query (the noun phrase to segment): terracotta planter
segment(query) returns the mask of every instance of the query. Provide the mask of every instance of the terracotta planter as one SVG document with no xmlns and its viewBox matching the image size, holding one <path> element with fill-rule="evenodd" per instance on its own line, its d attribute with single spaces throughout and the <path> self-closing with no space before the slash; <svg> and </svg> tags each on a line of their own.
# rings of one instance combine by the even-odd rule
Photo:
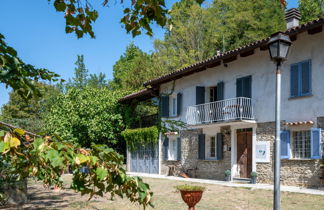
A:
<svg viewBox="0 0 324 210">
<path fill-rule="evenodd" d="M 203 191 L 184 191 L 180 190 L 182 198 L 187 205 L 188 205 L 188 209 L 190 210 L 194 210 L 195 209 L 195 205 L 200 201 L 202 197 Z"/>
</svg>

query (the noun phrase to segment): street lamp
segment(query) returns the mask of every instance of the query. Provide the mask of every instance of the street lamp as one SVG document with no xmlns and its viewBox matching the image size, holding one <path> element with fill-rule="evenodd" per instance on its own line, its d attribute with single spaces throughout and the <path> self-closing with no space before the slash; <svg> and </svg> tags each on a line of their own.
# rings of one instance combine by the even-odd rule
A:
<svg viewBox="0 0 324 210">
<path fill-rule="evenodd" d="M 280 121 L 281 87 L 281 72 L 280 67 L 283 61 L 287 60 L 290 44 L 291 46 L 291 41 L 289 37 L 281 32 L 273 34 L 268 42 L 268 46 L 271 59 L 275 62 L 277 67 L 276 70 L 276 90 L 275 113 L 275 118 L 276 130 L 274 148 L 274 193 L 273 210 L 280 210 Z"/>
</svg>

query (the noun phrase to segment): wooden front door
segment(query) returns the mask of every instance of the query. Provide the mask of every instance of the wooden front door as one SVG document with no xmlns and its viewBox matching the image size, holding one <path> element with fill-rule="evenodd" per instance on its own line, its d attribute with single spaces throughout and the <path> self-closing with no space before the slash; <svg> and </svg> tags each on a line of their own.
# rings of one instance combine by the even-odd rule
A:
<svg viewBox="0 0 324 210">
<path fill-rule="evenodd" d="M 240 175 L 241 178 L 249 178 L 252 171 L 252 129 L 238 129 L 237 132 L 237 162 Z"/>
</svg>

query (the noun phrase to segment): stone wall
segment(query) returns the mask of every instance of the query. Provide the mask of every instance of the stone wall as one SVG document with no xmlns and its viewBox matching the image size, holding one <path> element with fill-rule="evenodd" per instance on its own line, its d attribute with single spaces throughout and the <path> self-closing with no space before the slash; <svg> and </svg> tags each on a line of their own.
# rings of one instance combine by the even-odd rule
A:
<svg viewBox="0 0 324 210">
<path fill-rule="evenodd" d="M 281 160 L 281 183 L 284 185 L 301 186 L 305 186 L 310 187 L 319 186 L 319 178 L 320 160 Z M 275 138 L 275 122 L 268 122 L 266 123 L 258 123 L 257 126 L 256 135 L 257 141 L 270 141 L 270 153 L 271 157 L 270 159 L 270 163 L 257 163 L 256 167 L 258 175 L 257 180 L 258 183 L 273 183 L 273 149 L 273 145 Z M 322 134 L 323 137 L 323 131 Z"/>
<path fill-rule="evenodd" d="M 181 171 L 188 173 L 190 177 L 224 180 L 224 171 L 231 168 L 231 152 L 227 150 L 223 152 L 223 160 L 198 160 L 198 135 L 202 133 L 202 129 L 197 129 L 195 130 L 188 130 L 180 132 L 181 144 L 181 161 L 168 161 L 162 160 L 161 169 L 161 174 L 167 175 L 170 167 L 175 167 L 177 176 Z M 222 127 L 221 130 L 224 136 L 224 140 L 223 145 L 226 145 L 225 149 L 231 147 L 231 136 L 229 127 Z M 160 154 L 164 155 L 163 148 Z"/>
</svg>

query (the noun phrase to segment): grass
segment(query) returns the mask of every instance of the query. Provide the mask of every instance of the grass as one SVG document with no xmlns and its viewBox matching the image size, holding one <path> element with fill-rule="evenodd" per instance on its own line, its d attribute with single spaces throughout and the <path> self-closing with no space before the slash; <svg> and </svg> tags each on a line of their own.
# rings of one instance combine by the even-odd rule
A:
<svg viewBox="0 0 324 210">
<path fill-rule="evenodd" d="M 41 183 L 29 182 L 29 191 L 31 198 L 31 202 L 22 208 L 37 209 L 85 209 L 126 210 L 138 210 L 143 208 L 136 204 L 132 203 L 126 199 L 122 199 L 118 197 L 111 201 L 109 194 L 104 197 L 96 197 L 88 202 L 88 196 L 81 196 L 69 189 L 63 189 L 60 193 L 56 193 L 51 190 L 44 189 Z M 229 187 L 217 185 L 199 184 L 206 188 L 203 194 L 202 200 L 196 206 L 196 210 L 219 210 L 242 209 L 255 210 L 272 209 L 272 191 L 238 187 Z M 196 185 L 192 183 L 171 180 L 144 178 L 145 181 L 150 184 L 151 189 L 154 193 L 153 198 L 153 202 L 156 210 L 187 210 L 186 204 L 182 201 L 180 193 L 174 188 L 179 185 Z M 324 209 L 324 196 L 295 193 L 281 192 L 281 203 L 282 209 L 295 210 Z M 71 182 L 70 175 L 64 178 L 66 188 Z M 59 196 L 60 200 L 56 200 Z"/>
</svg>

